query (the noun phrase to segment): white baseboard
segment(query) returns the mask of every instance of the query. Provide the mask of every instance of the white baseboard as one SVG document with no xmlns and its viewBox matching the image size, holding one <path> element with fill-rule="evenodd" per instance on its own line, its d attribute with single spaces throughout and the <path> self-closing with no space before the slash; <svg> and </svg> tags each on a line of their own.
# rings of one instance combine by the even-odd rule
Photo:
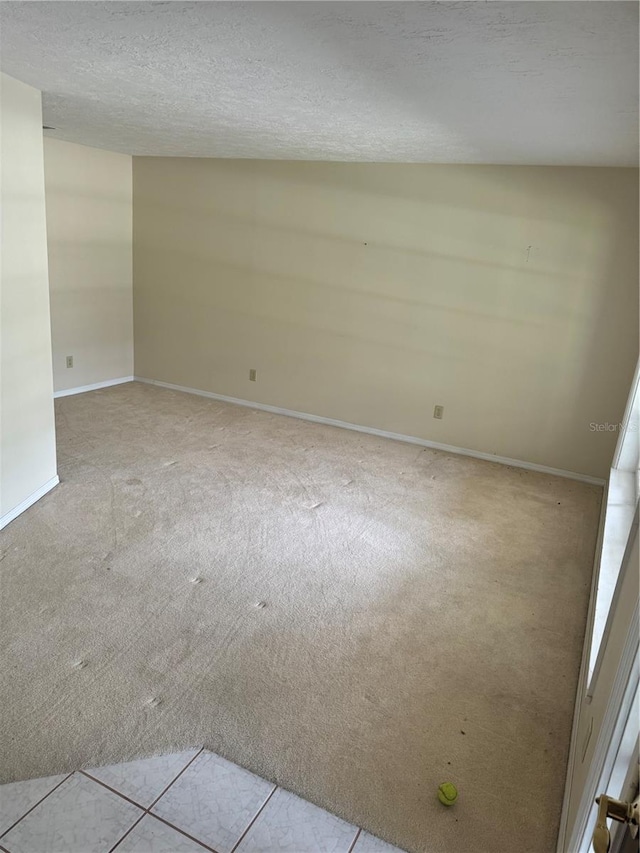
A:
<svg viewBox="0 0 640 853">
<path fill-rule="evenodd" d="M 282 408 L 261 403 L 249 401 L 216 393 L 136 376 L 135 381 L 201 396 L 225 402 L 317 423 L 329 425 L 447 452 L 471 457 L 546 474 L 567 478 L 595 485 L 604 486 L 605 480 L 584 474 L 559 469 L 538 464 L 444 444 L 413 436 L 405 435 L 342 421 L 335 419 Z"/>
<path fill-rule="evenodd" d="M 0 518 L 0 530 L 2 529 L 26 510 L 35 503 L 47 493 L 59 484 L 59 477 L 56 475 L 14 508 Z"/>
<path fill-rule="evenodd" d="M 59 398 L 78 394 L 134 381 L 133 375 L 119 378 L 77 387 L 54 392 L 54 398 Z"/>
</svg>

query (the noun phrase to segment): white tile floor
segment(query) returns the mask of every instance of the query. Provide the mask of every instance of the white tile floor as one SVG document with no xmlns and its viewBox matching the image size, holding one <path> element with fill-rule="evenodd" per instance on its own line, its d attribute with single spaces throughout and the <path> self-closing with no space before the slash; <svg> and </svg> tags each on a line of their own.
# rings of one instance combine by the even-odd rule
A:
<svg viewBox="0 0 640 853">
<path fill-rule="evenodd" d="M 10 853 L 166 853 L 195 853 L 206 850 L 216 853 L 373 853 L 400 853 L 397 849 L 348 823 L 208 751 L 194 750 L 118 765 L 0 786 L 0 850 Z"/>
</svg>

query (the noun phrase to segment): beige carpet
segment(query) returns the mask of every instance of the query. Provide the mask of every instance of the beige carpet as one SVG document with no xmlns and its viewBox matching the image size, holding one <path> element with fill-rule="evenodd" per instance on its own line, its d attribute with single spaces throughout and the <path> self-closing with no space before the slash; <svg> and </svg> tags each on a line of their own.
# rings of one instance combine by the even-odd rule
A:
<svg viewBox="0 0 640 853">
<path fill-rule="evenodd" d="M 204 745 L 411 851 L 474 853 L 553 850 L 557 831 L 601 492 L 591 486 L 133 383 L 56 401 L 61 484 L 2 533 L 2 782 Z M 456 808 L 447 810 L 436 801 L 437 784 L 453 780 L 462 792 Z"/>
</svg>

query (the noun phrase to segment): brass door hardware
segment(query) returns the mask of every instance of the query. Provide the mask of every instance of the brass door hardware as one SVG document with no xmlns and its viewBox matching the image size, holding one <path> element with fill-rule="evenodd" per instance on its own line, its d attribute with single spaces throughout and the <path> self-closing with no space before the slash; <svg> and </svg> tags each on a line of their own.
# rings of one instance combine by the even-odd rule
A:
<svg viewBox="0 0 640 853">
<path fill-rule="evenodd" d="M 633 837 L 637 837 L 640 820 L 640 798 L 631 803 L 618 801 L 603 794 L 596 798 L 596 802 L 599 806 L 595 829 L 593 835 L 593 848 L 596 853 L 609 853 L 611 838 L 606 819 L 612 819 L 618 822 L 629 824 Z"/>
</svg>

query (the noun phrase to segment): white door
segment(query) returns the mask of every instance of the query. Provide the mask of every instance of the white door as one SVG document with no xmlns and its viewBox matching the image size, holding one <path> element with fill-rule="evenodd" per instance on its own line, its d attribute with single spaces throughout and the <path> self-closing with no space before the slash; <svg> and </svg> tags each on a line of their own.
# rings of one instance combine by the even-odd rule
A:
<svg viewBox="0 0 640 853">
<path fill-rule="evenodd" d="M 640 383 L 637 369 L 618 443 L 603 509 L 584 650 L 579 682 L 557 853 L 590 853 L 597 814 L 596 796 L 603 794 L 622 800 L 632 799 L 638 788 L 638 743 L 640 730 L 639 687 L 639 668 L 640 626 L 639 615 L 640 559 L 638 541 L 638 505 L 640 477 Z M 629 842 L 629 832 L 621 825 L 612 827 L 612 851 L 622 851 Z"/>
</svg>

